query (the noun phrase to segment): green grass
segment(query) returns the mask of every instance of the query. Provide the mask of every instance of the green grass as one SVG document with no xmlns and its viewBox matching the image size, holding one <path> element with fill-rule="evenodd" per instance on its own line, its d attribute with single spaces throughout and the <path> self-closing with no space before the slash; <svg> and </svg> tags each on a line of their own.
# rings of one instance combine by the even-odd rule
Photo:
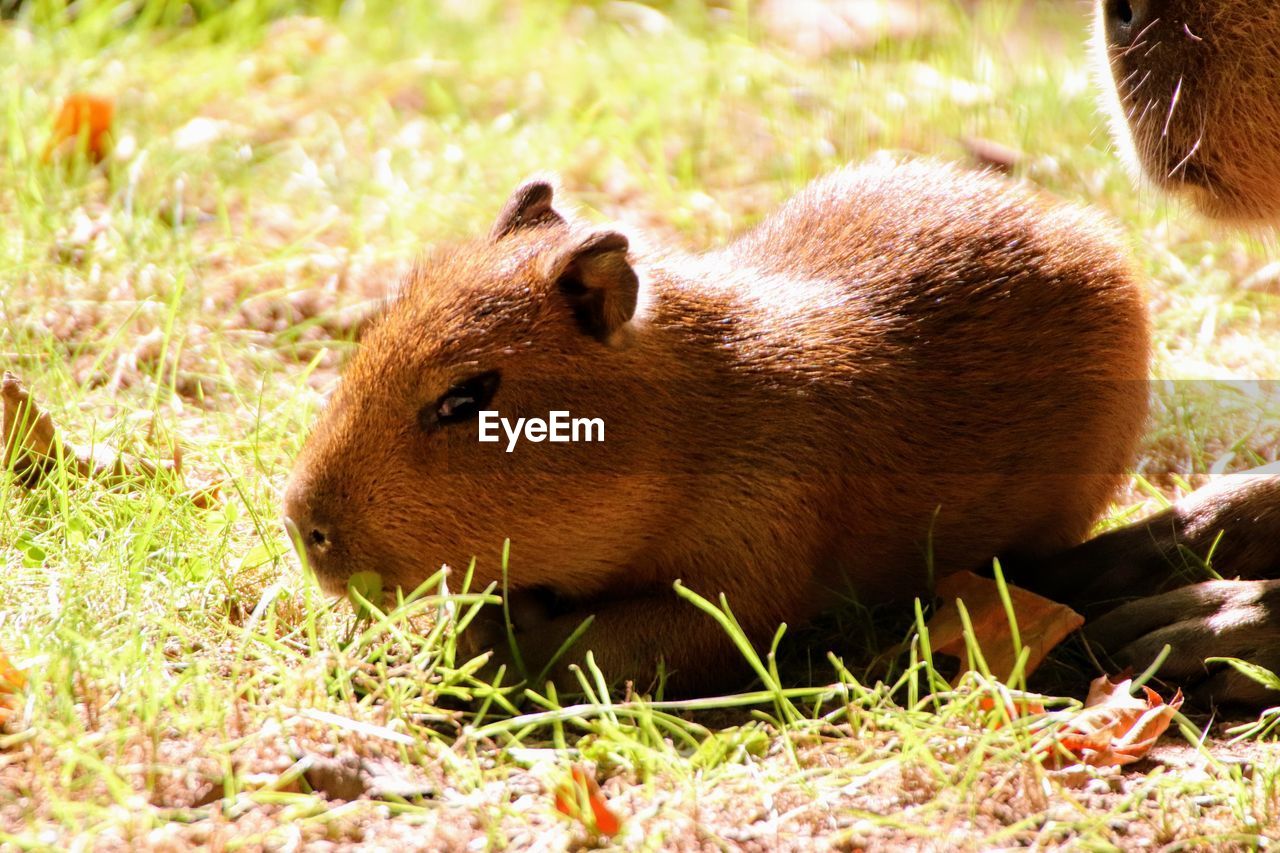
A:
<svg viewBox="0 0 1280 853">
<path fill-rule="evenodd" d="M 0 651 L 26 668 L 31 683 L 0 741 L 0 842 L 21 849 L 197 843 L 237 848 L 325 840 L 431 847 L 589 844 L 591 831 L 556 815 L 552 791 L 578 762 L 594 767 L 625 823 L 623 846 L 802 846 L 814 835 L 840 844 L 984 847 L 1007 844 L 1246 846 L 1280 826 L 1280 761 L 1265 751 L 1211 754 L 1189 746 L 1143 773 L 1068 780 L 1038 766 L 1025 730 L 977 709 L 982 686 L 940 695 L 862 683 L 836 662 L 815 658 L 816 689 L 788 687 L 763 658 L 759 693 L 682 705 L 633 700 L 608 692 L 606 674 L 583 672 L 584 701 L 494 691 L 471 676 L 479 663 L 456 659 L 450 631 L 481 599 L 428 586 L 390 615 L 357 624 L 348 605 L 328 603 L 300 571 L 277 519 L 284 476 L 352 344 L 334 331 L 333 311 L 388 292 L 424 245 L 485 229 L 512 187 L 533 170 L 560 171 L 568 194 L 593 216 L 619 218 L 695 248 L 722 241 L 819 173 L 885 149 L 964 159 L 961 137 L 988 137 L 1026 152 L 1018 174 L 1059 195 L 1097 205 L 1120 221 L 1152 283 L 1160 376 L 1170 380 L 1138 472 L 1170 498 L 1183 478 L 1277 458 L 1280 401 L 1213 380 L 1280 376 L 1280 289 L 1240 286 L 1267 261 L 1267 245 L 1213 228 L 1129 181 L 1110 150 L 1083 60 L 1084 13 L 1075 3 L 940 5 L 933 34 L 855 54 L 806 59 L 769 39 L 745 3 L 665 2 L 647 30 L 624 3 L 326 3 L 322 19 L 301 21 L 286 2 L 208 3 L 199 23 L 179 3 L 75 4 L 37 0 L 0 28 L 0 348 L 71 442 L 108 442 L 156 459 L 180 443 L 190 484 L 221 482 L 222 503 L 203 510 L 163 479 L 126 490 L 77 481 L 62 467 L 31 491 L 7 475 L 0 482 Z M 101 165 L 43 163 L 40 156 L 61 98 L 82 90 L 116 99 L 116 155 Z M 310 792 L 315 764 L 337 754 L 391 764 L 431 796 L 345 802 Z M 1136 486 L 1115 511 L 1116 520 L 1153 507 L 1159 500 Z"/>
</svg>

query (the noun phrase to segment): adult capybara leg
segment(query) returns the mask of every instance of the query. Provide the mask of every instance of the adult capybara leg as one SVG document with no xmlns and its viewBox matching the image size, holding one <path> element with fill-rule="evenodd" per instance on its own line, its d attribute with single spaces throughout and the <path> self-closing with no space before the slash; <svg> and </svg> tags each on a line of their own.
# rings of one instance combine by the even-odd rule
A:
<svg viewBox="0 0 1280 853">
<path fill-rule="evenodd" d="M 1086 635 L 1120 668 L 1145 669 L 1167 644 L 1171 651 L 1160 672 L 1205 699 L 1254 705 L 1280 698 L 1224 664 L 1205 664 L 1209 657 L 1235 657 L 1280 672 L 1280 463 L 1223 478 L 1145 521 L 1110 532 L 1040 563 L 1026 584 L 1035 591 L 1073 606 L 1087 617 Z"/>
<path fill-rule="evenodd" d="M 1109 532 L 1037 564 L 1034 573 L 1026 572 L 1025 586 L 1074 607 L 1087 616 L 1100 615 L 1128 601 L 1218 577 L 1246 579 L 1280 579 L 1280 463 L 1265 467 L 1223 477 L 1146 520 Z"/>
<path fill-rule="evenodd" d="M 662 681 L 666 697 L 701 695 L 740 688 L 753 674 L 733 638 L 716 620 L 677 594 L 671 586 L 617 598 L 555 603 L 553 609 L 521 608 L 523 625 L 512 612 L 514 636 L 526 675 L 532 679 L 542 672 L 562 690 L 581 689 L 574 666 L 585 672 L 585 655 L 588 651 L 605 678 L 626 677 L 640 692 L 650 692 Z M 740 626 L 759 651 L 786 616 L 806 610 L 800 590 L 770 596 L 767 605 L 757 596 L 728 590 L 728 601 Z M 481 646 L 467 645 L 476 654 L 485 647 L 495 650 L 488 669 L 490 675 L 500 665 L 508 666 L 507 684 L 518 679 L 515 656 L 505 639 L 505 625 L 499 633 L 480 637 Z M 700 590 L 707 598 L 716 598 L 712 587 Z"/>
<path fill-rule="evenodd" d="M 1238 658 L 1280 673 L 1280 580 L 1225 580 L 1200 583 L 1130 602 L 1085 625 L 1086 637 L 1106 654 L 1118 672 L 1129 666 L 1136 672 L 1150 665 L 1167 645 L 1171 649 L 1158 674 L 1175 682 L 1195 700 L 1224 704 L 1273 705 L 1280 701 L 1280 691 L 1271 690 L 1213 658 Z"/>
</svg>

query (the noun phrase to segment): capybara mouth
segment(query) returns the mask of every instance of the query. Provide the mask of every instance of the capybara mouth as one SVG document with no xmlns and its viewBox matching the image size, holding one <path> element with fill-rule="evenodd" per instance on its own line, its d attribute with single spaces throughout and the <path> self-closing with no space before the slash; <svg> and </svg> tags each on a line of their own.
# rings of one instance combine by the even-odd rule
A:
<svg viewBox="0 0 1280 853">
<path fill-rule="evenodd" d="M 303 571 L 314 578 L 324 593 L 332 597 L 344 597 L 347 593 L 349 576 L 353 573 L 339 569 L 335 571 L 333 567 L 326 565 L 317 565 L 321 562 L 328 563 L 332 560 L 318 560 L 307 548 L 299 528 L 292 518 L 285 516 L 282 522 Z"/>
<path fill-rule="evenodd" d="M 1212 168 L 1201 163 L 1187 161 L 1182 163 L 1175 164 L 1167 170 L 1160 181 L 1161 185 L 1174 190 L 1181 188 L 1206 191 L 1212 193 L 1221 185 L 1217 176 Z"/>
<path fill-rule="evenodd" d="M 348 590 L 348 577 L 345 573 L 335 574 L 328 572 L 319 572 L 312 569 L 308 569 L 317 582 L 323 592 L 330 597 L 337 598 L 346 597 Z"/>
</svg>

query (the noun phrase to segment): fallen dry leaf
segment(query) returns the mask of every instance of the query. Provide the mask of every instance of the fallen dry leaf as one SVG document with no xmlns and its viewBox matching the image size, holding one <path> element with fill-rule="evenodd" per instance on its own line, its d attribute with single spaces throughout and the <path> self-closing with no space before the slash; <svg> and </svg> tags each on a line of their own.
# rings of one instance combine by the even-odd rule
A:
<svg viewBox="0 0 1280 853">
<path fill-rule="evenodd" d="M 594 776 L 581 766 L 574 766 L 571 770 L 570 777 L 557 787 L 555 793 L 555 808 L 561 813 L 582 823 L 587 830 L 606 836 L 616 835 L 621 829 L 621 819 L 608 805 Z"/>
<path fill-rule="evenodd" d="M 40 408 L 17 376 L 5 371 L 0 387 L 3 402 L 4 468 L 13 470 L 25 485 L 32 488 L 55 467 L 60 456 L 67 461 L 69 470 L 82 479 L 92 479 L 110 486 L 126 485 L 154 477 L 161 471 L 168 471 L 181 486 L 181 453 L 176 451 L 172 460 L 151 461 L 122 454 L 107 446 L 97 446 L 90 450 L 82 450 L 62 441 L 50 416 Z M 197 507 L 207 509 L 217 505 L 219 498 L 219 484 L 214 484 L 184 491 Z"/>
<path fill-rule="evenodd" d="M 76 149 L 81 138 L 85 138 L 85 153 L 97 163 L 105 158 L 110 148 L 110 139 L 115 107 L 111 99 L 83 93 L 73 93 L 64 100 L 56 116 L 52 132 L 43 154 L 43 159 L 48 162 L 57 154 Z"/>
<path fill-rule="evenodd" d="M 222 482 L 214 482 L 207 486 L 187 490 L 183 493 L 192 503 L 196 508 L 203 510 L 213 510 L 223 503 Z"/>
<path fill-rule="evenodd" d="M 972 161 L 977 165 L 994 169 L 1007 174 L 1012 172 L 1027 158 L 1023 152 L 1015 148 L 983 137 L 965 136 L 960 141 Z"/>
<path fill-rule="evenodd" d="M 50 416 L 38 409 L 17 377 L 10 373 L 6 372 L 0 385 L 0 394 L 3 398 L 4 464 L 6 469 L 11 468 L 28 483 L 39 477 L 41 468 L 48 465 L 57 455 L 57 435 Z"/>
<path fill-rule="evenodd" d="M 12 664 L 4 654 L 0 651 L 0 725 L 6 723 L 12 716 L 19 703 L 19 695 L 26 687 L 26 676 Z"/>
<path fill-rule="evenodd" d="M 925 7 L 917 0 L 764 0 L 755 14 L 771 37 L 788 45 L 799 53 L 818 59 L 833 53 L 864 51 L 883 41 L 895 41 L 917 38 L 930 32 L 936 25 L 935 10 Z"/>
<path fill-rule="evenodd" d="M 404 767 L 388 759 L 361 758 L 357 756 L 338 758 L 308 755 L 309 765 L 304 775 L 310 788 L 328 799 L 348 801 L 366 796 L 372 799 L 409 799 L 434 796 L 435 791 L 431 784 L 411 778 Z"/>
<path fill-rule="evenodd" d="M 288 55 L 315 55 L 332 54 L 344 48 L 346 44 L 346 38 L 333 24 L 321 17 L 303 16 L 294 15 L 277 20 L 270 26 L 265 44 L 273 54 Z"/>
<path fill-rule="evenodd" d="M 1167 729 L 1183 703 L 1180 689 L 1167 704 L 1159 694 L 1144 685 L 1142 697 L 1131 696 L 1132 679 L 1127 677 L 1114 680 L 1104 675 L 1092 681 L 1083 707 L 1047 713 L 1040 696 L 1016 694 L 1003 684 L 977 677 L 981 693 L 977 706 L 986 713 L 1000 708 L 1002 713 L 987 721 L 993 728 L 1002 728 L 1007 721 L 1031 717 L 1029 731 L 1038 738 L 1033 750 L 1048 767 L 1056 770 L 1078 768 L 1082 765 L 1097 767 L 1113 767 L 1132 763 L 1143 758 Z"/>
<path fill-rule="evenodd" d="M 1002 679 L 1012 673 L 1017 657 L 1008 615 L 995 580 L 981 577 L 969 571 L 948 575 L 938 583 L 936 593 L 944 602 L 927 623 L 932 651 L 949 655 L 968 663 L 967 669 L 973 669 L 973 662 L 969 660 L 964 625 L 955 602 L 962 599 L 973 628 L 974 638 L 991 673 Z M 1028 658 L 1022 675 L 1030 675 L 1057 644 L 1083 624 L 1084 619 L 1072 609 L 1018 587 L 1007 585 L 1022 646 L 1028 650 Z"/>
<path fill-rule="evenodd" d="M 1061 727 L 1047 734 L 1040 746 L 1050 766 L 1058 767 L 1078 763 L 1094 766 L 1120 766 L 1140 760 L 1168 728 L 1184 701 L 1180 689 L 1167 704 L 1159 694 L 1143 685 L 1143 698 L 1130 695 L 1132 678 L 1114 682 L 1105 675 L 1093 681 L 1083 709 L 1052 714 L 1046 717 L 1046 725 L 1061 723 Z"/>
</svg>

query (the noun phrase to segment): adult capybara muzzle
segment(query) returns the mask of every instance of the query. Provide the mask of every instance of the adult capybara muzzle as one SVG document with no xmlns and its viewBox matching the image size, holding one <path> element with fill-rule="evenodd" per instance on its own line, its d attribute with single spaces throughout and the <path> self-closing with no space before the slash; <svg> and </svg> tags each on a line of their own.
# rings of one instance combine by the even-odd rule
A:
<svg viewBox="0 0 1280 853">
<path fill-rule="evenodd" d="M 1114 134 L 1131 161 L 1157 188 L 1185 196 L 1207 216 L 1250 223 L 1280 217 L 1280 4 L 1240 0 L 1099 0 L 1095 25 L 1095 53 L 1107 90 Z"/>
</svg>

